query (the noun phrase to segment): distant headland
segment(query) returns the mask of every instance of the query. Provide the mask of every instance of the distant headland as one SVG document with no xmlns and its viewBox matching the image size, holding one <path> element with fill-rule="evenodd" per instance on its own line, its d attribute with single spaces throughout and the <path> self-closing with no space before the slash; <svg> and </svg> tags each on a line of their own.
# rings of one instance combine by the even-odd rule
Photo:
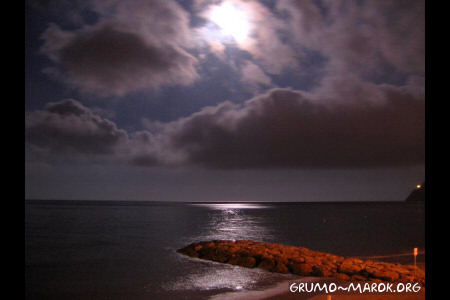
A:
<svg viewBox="0 0 450 300">
<path fill-rule="evenodd" d="M 425 202 L 425 182 L 424 182 L 421 184 L 416 186 L 416 187 L 409 195 L 406 200 L 406 201 L 411 202 Z"/>
</svg>

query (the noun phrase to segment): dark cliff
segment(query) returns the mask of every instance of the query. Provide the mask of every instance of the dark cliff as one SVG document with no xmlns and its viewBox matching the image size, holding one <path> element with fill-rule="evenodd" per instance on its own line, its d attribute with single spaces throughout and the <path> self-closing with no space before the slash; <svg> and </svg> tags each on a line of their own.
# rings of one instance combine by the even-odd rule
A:
<svg viewBox="0 0 450 300">
<path fill-rule="evenodd" d="M 425 200 L 425 182 L 423 182 L 423 184 L 417 186 L 410 194 L 407 198 L 406 201 L 411 202 L 424 202 Z"/>
</svg>

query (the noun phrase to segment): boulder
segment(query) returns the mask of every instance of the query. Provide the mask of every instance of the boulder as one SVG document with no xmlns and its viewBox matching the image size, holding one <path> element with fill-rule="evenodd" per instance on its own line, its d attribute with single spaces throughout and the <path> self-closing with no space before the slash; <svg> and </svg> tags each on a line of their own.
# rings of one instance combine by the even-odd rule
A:
<svg viewBox="0 0 450 300">
<path fill-rule="evenodd" d="M 285 264 L 281 262 L 277 262 L 276 266 L 272 270 L 273 272 L 282 273 L 289 273 L 289 269 L 288 268 Z"/>
<path fill-rule="evenodd" d="M 247 256 L 245 257 L 235 256 L 237 257 L 233 257 L 228 260 L 228 263 L 235 265 L 239 265 L 240 266 L 250 268 L 254 268 L 256 264 L 256 262 L 255 258 Z"/>
<path fill-rule="evenodd" d="M 339 265 L 338 270 L 340 273 L 344 273 L 350 275 L 356 274 L 360 273 L 363 269 L 364 268 L 363 261 L 359 259 L 352 258 L 348 258 L 344 260 L 343 260 L 341 264 Z"/>
<path fill-rule="evenodd" d="M 295 263 L 290 265 L 290 268 L 294 274 L 302 276 L 307 276 L 312 274 L 313 273 L 313 269 L 311 265 L 306 263 Z"/>
<path fill-rule="evenodd" d="M 264 269 L 268 271 L 272 271 L 272 268 L 273 270 L 275 266 L 275 262 L 272 260 L 264 259 L 259 263 L 258 268 Z"/>
<path fill-rule="evenodd" d="M 380 279 L 385 281 L 389 281 L 391 282 L 396 280 L 399 279 L 399 274 L 393 271 L 389 270 L 376 270 L 370 273 L 371 278 L 372 277 Z"/>
<path fill-rule="evenodd" d="M 336 273 L 335 277 L 337 280 L 344 281 L 348 281 L 350 280 L 350 276 L 346 275 L 348 274 L 340 273 Z"/>
</svg>

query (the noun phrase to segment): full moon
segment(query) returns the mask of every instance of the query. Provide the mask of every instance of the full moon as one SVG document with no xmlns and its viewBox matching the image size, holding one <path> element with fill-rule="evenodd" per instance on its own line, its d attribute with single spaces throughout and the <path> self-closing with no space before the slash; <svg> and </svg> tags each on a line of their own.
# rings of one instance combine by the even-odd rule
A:
<svg viewBox="0 0 450 300">
<path fill-rule="evenodd" d="M 234 5 L 228 2 L 225 2 L 218 6 L 214 6 L 210 13 L 209 18 L 212 22 L 219 26 L 222 33 L 227 36 L 231 36 L 237 43 L 241 43 L 245 41 L 249 35 L 250 29 L 250 24 L 248 20 L 248 17 L 245 11 Z"/>
</svg>

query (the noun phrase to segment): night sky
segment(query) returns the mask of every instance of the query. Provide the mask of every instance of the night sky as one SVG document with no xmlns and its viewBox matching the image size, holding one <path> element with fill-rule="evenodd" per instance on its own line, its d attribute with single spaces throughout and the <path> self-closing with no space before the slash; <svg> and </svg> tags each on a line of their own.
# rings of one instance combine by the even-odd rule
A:
<svg viewBox="0 0 450 300">
<path fill-rule="evenodd" d="M 373 201 L 404 200 L 415 186 L 425 180 L 425 41 L 424 1 L 402 0 L 321 1 L 167 0 L 46 0 L 27 0 L 25 15 L 25 197 L 35 199 L 145 200 L 168 201 Z"/>
</svg>

